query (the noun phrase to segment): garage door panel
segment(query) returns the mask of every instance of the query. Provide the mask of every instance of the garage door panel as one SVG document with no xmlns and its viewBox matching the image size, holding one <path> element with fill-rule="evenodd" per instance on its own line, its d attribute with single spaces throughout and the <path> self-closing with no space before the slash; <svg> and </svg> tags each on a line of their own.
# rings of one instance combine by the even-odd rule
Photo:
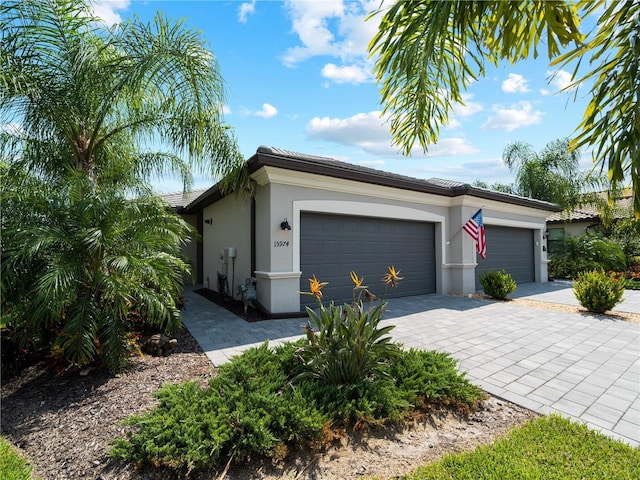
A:
<svg viewBox="0 0 640 480">
<path fill-rule="evenodd" d="M 351 299 L 353 286 L 348 275 L 354 269 L 374 293 L 381 294 L 383 290 L 381 279 L 389 266 L 394 265 L 405 278 L 398 289 L 392 289 L 387 292 L 387 297 L 412 295 L 435 292 L 435 229 L 433 224 L 399 220 L 311 213 L 302 212 L 301 217 L 301 238 L 300 263 L 302 272 L 301 289 L 308 290 L 308 278 L 315 274 L 319 280 L 330 282 L 323 290 L 325 299 L 339 302 Z M 311 297 L 301 297 L 302 304 L 313 305 L 316 301 Z"/>
<path fill-rule="evenodd" d="M 535 258 L 533 230 L 487 225 L 485 229 L 487 249 L 486 259 L 478 258 L 478 264 L 476 268 L 476 289 L 482 289 L 479 279 L 480 275 L 485 272 L 505 269 L 510 274 L 518 284 L 535 282 Z"/>
<path fill-rule="evenodd" d="M 354 240 L 348 240 L 343 243 L 342 250 L 341 254 L 342 253 L 349 255 L 350 254 L 357 254 L 360 250 L 361 248 L 358 242 Z"/>
</svg>

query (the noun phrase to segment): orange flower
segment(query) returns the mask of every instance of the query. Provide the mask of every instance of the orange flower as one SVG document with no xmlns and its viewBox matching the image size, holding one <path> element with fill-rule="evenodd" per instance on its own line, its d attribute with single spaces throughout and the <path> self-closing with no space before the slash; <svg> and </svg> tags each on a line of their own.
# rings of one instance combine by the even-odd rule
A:
<svg viewBox="0 0 640 480">
<path fill-rule="evenodd" d="M 310 290 L 310 294 L 315 296 L 320 301 L 323 297 L 323 293 L 322 295 L 321 289 L 329 283 L 327 282 L 319 282 L 315 275 L 313 276 L 314 277 L 309 279 Z"/>
<path fill-rule="evenodd" d="M 403 277 L 399 277 L 399 271 L 396 272 L 394 266 L 390 266 L 388 269 L 388 273 L 383 276 L 382 281 L 386 284 L 392 287 L 397 287 L 399 281 L 403 279 Z"/>
<path fill-rule="evenodd" d="M 368 288 L 366 286 L 362 286 L 363 280 L 364 282 L 364 277 L 360 278 L 358 278 L 358 276 L 356 272 L 351 270 L 350 275 L 351 279 L 355 285 L 354 290 L 357 289 L 364 289 Z"/>
</svg>

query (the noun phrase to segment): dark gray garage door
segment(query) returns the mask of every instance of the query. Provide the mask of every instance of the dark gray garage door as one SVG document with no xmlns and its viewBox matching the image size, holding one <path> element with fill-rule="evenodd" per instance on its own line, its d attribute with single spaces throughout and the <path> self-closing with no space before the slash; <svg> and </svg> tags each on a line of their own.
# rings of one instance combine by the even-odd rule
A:
<svg viewBox="0 0 640 480">
<path fill-rule="evenodd" d="M 323 290 L 325 300 L 339 302 L 351 300 L 353 286 L 349 274 L 352 270 L 362 277 L 372 293 L 382 295 L 384 288 L 381 278 L 387 272 L 388 266 L 393 265 L 404 279 L 397 289 L 387 289 L 387 297 L 406 296 L 436 292 L 435 257 L 435 224 L 400 220 L 313 213 L 303 213 L 301 215 L 300 253 L 301 277 L 301 291 L 309 291 L 308 279 L 315 275 L 321 281 L 329 283 Z M 315 300 L 309 296 L 301 296 L 301 305 L 315 305 Z"/>
<path fill-rule="evenodd" d="M 485 226 L 487 251 L 486 260 L 477 255 L 478 263 L 476 270 L 476 287 L 479 291 L 482 287 L 479 281 L 479 277 L 482 272 L 505 269 L 518 284 L 535 282 L 534 257 L 534 239 L 533 230 L 495 226 Z"/>
</svg>

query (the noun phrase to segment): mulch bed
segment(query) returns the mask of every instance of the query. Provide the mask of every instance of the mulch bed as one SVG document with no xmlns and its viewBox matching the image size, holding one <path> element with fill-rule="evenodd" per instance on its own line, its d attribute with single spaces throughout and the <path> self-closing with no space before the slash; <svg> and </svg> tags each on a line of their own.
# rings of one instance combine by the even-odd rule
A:
<svg viewBox="0 0 640 480">
<path fill-rule="evenodd" d="M 109 458 L 110 441 L 123 435 L 130 427 L 122 426 L 122 420 L 154 407 L 157 403 L 152 394 L 164 384 L 195 380 L 204 386 L 217 372 L 186 329 L 177 335 L 178 344 L 169 355 L 160 357 L 133 357 L 132 369 L 115 377 L 97 369 L 82 377 L 77 368 L 58 373 L 44 362 L 38 362 L 11 379 L 4 378 L 1 393 L 2 433 L 27 459 L 34 468 L 35 478 L 50 480 L 84 479 L 101 480 L 177 480 L 184 477 L 173 471 L 165 469 L 139 469 L 133 464 Z M 355 432 L 340 439 L 336 445 L 321 451 L 297 452 L 282 462 L 258 458 L 232 465 L 225 480 L 277 480 L 283 478 L 295 478 L 301 480 L 353 480 L 375 476 L 382 478 L 395 478 L 423 463 L 442 457 L 445 453 L 471 449 L 478 445 L 490 442 L 511 428 L 536 416 L 533 412 L 490 396 L 477 412 L 466 418 L 457 418 L 446 412 L 436 412 L 424 419 L 401 426 L 385 428 L 368 432 Z M 195 474 L 191 480 L 211 480 L 219 478 L 222 466 Z"/>
<path fill-rule="evenodd" d="M 34 467 L 36 478 L 51 480 L 62 479 L 110 479 L 172 478 L 168 472 L 155 472 L 150 476 L 142 475 L 130 464 L 111 459 L 108 455 L 110 441 L 125 434 L 126 428 L 120 423 L 131 415 L 143 412 L 157 404 L 151 394 L 164 384 L 195 380 L 204 385 L 215 373 L 213 366 L 188 331 L 184 329 L 176 335 L 178 343 L 169 356 L 156 357 L 148 355 L 132 357 L 132 368 L 125 373 L 114 376 L 103 370 L 93 370 L 82 376 L 78 368 L 70 368 L 60 373 L 55 370 L 48 359 L 41 360 L 25 369 L 12 378 L 3 377 L 1 395 L 1 431 L 27 458 Z"/>
</svg>

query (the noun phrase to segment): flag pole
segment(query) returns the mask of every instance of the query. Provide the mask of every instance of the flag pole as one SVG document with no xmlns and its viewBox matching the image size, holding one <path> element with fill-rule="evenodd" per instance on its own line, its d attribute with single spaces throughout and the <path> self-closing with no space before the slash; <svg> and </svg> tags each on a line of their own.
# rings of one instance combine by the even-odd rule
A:
<svg viewBox="0 0 640 480">
<path fill-rule="evenodd" d="M 448 242 L 452 242 L 450 241 L 457 236 L 463 229 L 463 227 L 459 227 L 461 228 L 452 236 L 450 238 L 448 241 Z"/>
</svg>

